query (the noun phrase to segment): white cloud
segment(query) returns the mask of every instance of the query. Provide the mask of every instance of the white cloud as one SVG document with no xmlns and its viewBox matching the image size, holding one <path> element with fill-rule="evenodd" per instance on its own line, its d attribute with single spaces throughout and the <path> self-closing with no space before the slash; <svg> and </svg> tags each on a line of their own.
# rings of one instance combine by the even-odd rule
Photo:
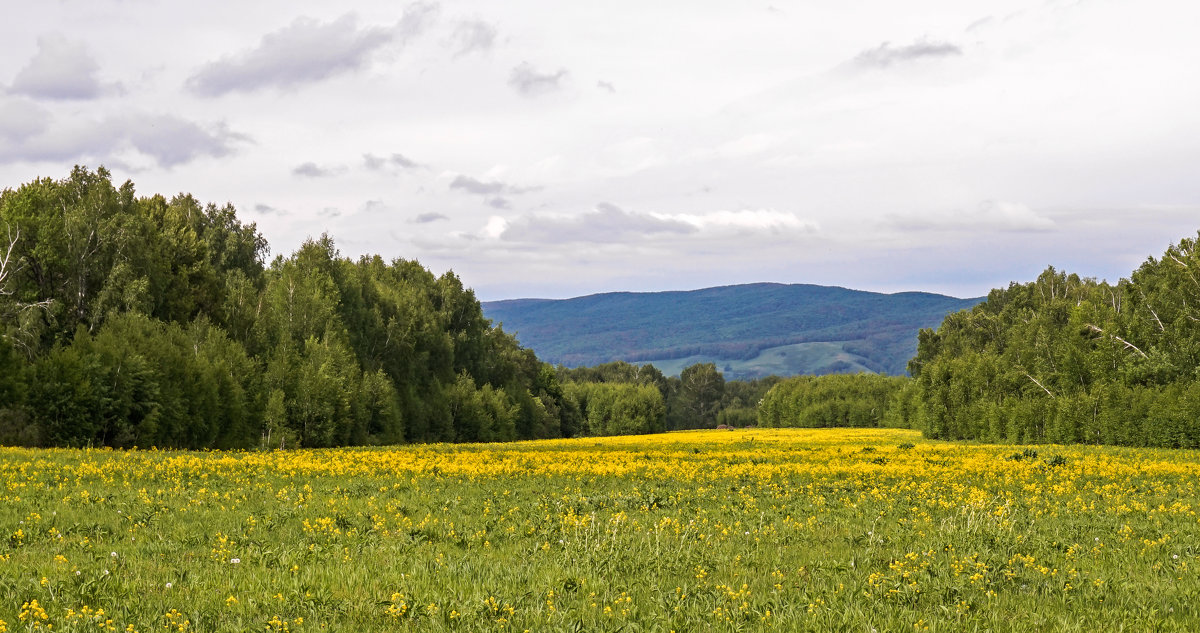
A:
<svg viewBox="0 0 1200 633">
<path fill-rule="evenodd" d="M 307 178 L 328 178 L 340 173 L 344 170 L 339 167 L 330 167 L 318 165 L 317 163 L 310 161 L 296 166 L 292 169 L 291 173 L 296 176 Z"/>
<path fill-rule="evenodd" d="M 51 118 L 49 111 L 35 103 L 25 99 L 0 99 L 0 138 L 4 138 L 11 143 L 18 143 L 42 133 L 48 128 Z"/>
<path fill-rule="evenodd" d="M 400 22 L 392 28 L 375 26 L 359 27 L 356 19 L 351 13 L 327 24 L 308 18 L 299 18 L 287 27 L 263 36 L 258 46 L 210 63 L 197 70 L 187 81 L 188 88 L 197 95 L 213 97 L 233 92 L 250 92 L 269 87 L 286 89 L 327 79 L 336 75 L 361 69 L 367 64 L 374 53 L 394 40 L 415 37 L 425 29 L 435 9 L 430 5 L 414 5 Z"/>
<path fill-rule="evenodd" d="M 505 218 L 498 216 L 491 216 L 488 220 L 482 232 L 483 236 L 494 239 L 500 238 L 507 232 L 509 225 Z"/>
<path fill-rule="evenodd" d="M 161 168 L 171 168 L 191 162 L 202 157 L 222 157 L 233 153 L 238 146 L 250 140 L 248 136 L 231 130 L 225 123 L 203 125 L 174 115 L 131 112 L 97 119 L 43 119 L 40 125 L 36 120 L 45 113 L 34 112 L 35 126 L 28 128 L 19 128 L 19 142 L 0 146 L 0 163 L 19 162 L 94 162 L 123 163 L 131 156 L 148 158 Z"/>
<path fill-rule="evenodd" d="M 576 214 L 551 214 L 541 213 L 525 214 L 509 220 L 498 216 L 491 217 L 481 236 L 522 244 L 542 244 L 550 248 L 566 244 L 607 244 L 661 242 L 667 241 L 682 244 L 693 239 L 707 240 L 749 235 L 811 234 L 817 231 L 817 224 L 799 218 L 793 214 L 769 209 L 727 211 L 723 210 L 706 213 L 669 213 L 629 211 L 610 203 L 601 202 L 589 211 Z"/>
<path fill-rule="evenodd" d="M 449 217 L 443 214 L 430 212 L 432 213 L 421 213 L 409 220 L 410 223 L 415 224 L 427 224 L 435 222 L 449 220 Z"/>
<path fill-rule="evenodd" d="M 279 215 L 284 216 L 288 215 L 288 211 L 271 206 L 264 203 L 256 203 L 253 208 L 254 212 L 264 215 Z"/>
<path fill-rule="evenodd" d="M 449 189 L 462 191 L 467 193 L 486 196 L 492 196 L 491 201 L 504 200 L 495 196 L 504 195 L 518 195 L 538 191 L 541 187 L 532 187 L 518 186 L 494 180 L 486 181 L 459 174 L 449 183 Z"/>
<path fill-rule="evenodd" d="M 721 231 L 730 231 L 744 233 L 763 232 L 776 234 L 786 232 L 814 233 L 819 228 L 816 222 L 802 219 L 794 214 L 770 209 L 751 210 L 745 209 L 733 211 L 723 210 L 702 214 L 652 214 L 662 219 L 683 222 L 702 230 Z"/>
<path fill-rule="evenodd" d="M 692 233 L 696 231 L 696 227 L 674 219 L 659 217 L 653 214 L 626 211 L 610 203 L 600 203 L 592 210 L 578 214 L 527 214 L 508 221 L 498 217 L 492 217 L 484 234 L 490 237 L 497 237 L 509 242 L 554 245 L 573 243 L 617 243 L 655 239 L 665 236 Z"/>
<path fill-rule="evenodd" d="M 84 44 L 70 40 L 59 34 L 49 34 L 38 38 L 38 51 L 25 67 L 20 70 L 14 79 L 11 88 L 12 92 L 38 98 L 61 100 L 92 99 L 100 96 L 107 90 L 114 90 L 118 87 L 102 85 L 98 77 L 99 65 Z"/>
<path fill-rule="evenodd" d="M 876 47 L 862 51 L 853 59 L 852 64 L 862 68 L 883 69 L 917 61 L 949 57 L 955 57 L 963 55 L 963 51 L 959 46 L 946 42 L 920 40 L 912 44 L 900 46 L 894 46 L 889 42 L 885 42 Z"/>
<path fill-rule="evenodd" d="M 908 231 L 981 231 L 1014 232 L 1042 232 L 1054 230 L 1057 224 L 1051 219 L 1039 214 L 1025 204 L 1001 201 L 988 200 L 980 203 L 974 208 L 950 212 L 897 215 L 889 215 L 887 223 L 896 228 Z"/>
<path fill-rule="evenodd" d="M 451 36 L 451 44 L 454 49 L 454 56 L 459 57 L 476 52 L 484 53 L 491 50 L 495 45 L 497 37 L 497 30 L 495 26 L 485 21 L 478 19 L 457 21 Z"/>
<path fill-rule="evenodd" d="M 524 96 L 530 97 L 537 96 L 557 91 L 561 88 L 568 75 L 568 71 L 564 67 L 552 72 L 537 70 L 531 63 L 524 62 L 513 68 L 509 76 L 508 85 Z"/>
<path fill-rule="evenodd" d="M 369 170 L 376 171 L 381 170 L 385 167 L 390 166 L 402 169 L 415 169 L 423 166 L 400 153 L 393 153 L 387 157 L 382 157 L 368 153 L 363 155 L 364 166 Z"/>
<path fill-rule="evenodd" d="M 546 2 L 437 4 L 237 2 L 29 2 L 0 30 L 0 188 L 68 172 L 73 164 L 105 164 L 145 193 L 191 191 L 201 199 L 242 204 L 278 252 L 290 252 L 306 237 L 327 230 L 350 252 L 409 258 L 459 273 L 470 286 L 516 288 L 542 278 L 567 292 L 586 276 L 590 290 L 651 289 L 654 285 L 773 280 L 932 287 L 950 273 L 936 264 L 954 260 L 963 285 L 1023 279 L 1028 270 L 1003 265 L 1003 258 L 1104 276 L 1195 232 L 1197 215 L 1162 211 L 1200 205 L 1200 181 L 1192 174 L 1200 151 L 1200 83 L 1185 80 L 1200 54 L 1200 4 L 1164 3 L 1154 11 L 1126 3 L 1028 3 L 1021 12 L 966 28 L 995 10 L 987 3 L 916 0 L 912 3 L 792 3 L 779 13 L 737 3 L 699 3 L 685 11 L 664 2 L 600 8 Z M 1067 215 L 1064 209 L 1139 209 L 1107 223 Z M 336 178 L 305 180 L 292 170 L 311 160 L 311 174 L 338 173 Z M 363 213 L 365 200 L 384 200 L 389 211 Z M 254 210 L 259 202 L 290 215 Z M 917 268 L 917 249 L 932 264 Z"/>
</svg>

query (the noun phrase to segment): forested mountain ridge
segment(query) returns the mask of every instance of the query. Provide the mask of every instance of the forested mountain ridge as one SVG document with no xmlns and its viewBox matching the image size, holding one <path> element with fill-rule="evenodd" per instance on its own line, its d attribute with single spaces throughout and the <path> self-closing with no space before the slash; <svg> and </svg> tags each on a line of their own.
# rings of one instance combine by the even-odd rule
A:
<svg viewBox="0 0 1200 633">
<path fill-rule="evenodd" d="M 887 294 L 816 285 L 761 283 L 682 291 L 637 293 L 626 292 L 598 294 L 564 300 L 528 299 L 483 302 L 484 316 L 501 325 L 546 361 L 574 367 L 615 361 L 652 362 L 688 358 L 696 362 L 715 362 L 720 368 L 730 361 L 748 361 L 773 348 L 814 343 L 836 343 L 836 349 L 854 357 L 860 365 L 853 367 L 824 356 L 802 366 L 800 370 L 768 373 L 829 373 L 859 369 L 898 375 L 905 372 L 907 362 L 915 354 L 917 330 L 937 325 L 949 313 L 975 306 L 981 299 L 963 299 L 918 292 Z M 752 367 L 745 373 L 726 371 L 727 377 L 755 377 Z M 804 350 L 794 350 L 794 359 Z"/>
</svg>

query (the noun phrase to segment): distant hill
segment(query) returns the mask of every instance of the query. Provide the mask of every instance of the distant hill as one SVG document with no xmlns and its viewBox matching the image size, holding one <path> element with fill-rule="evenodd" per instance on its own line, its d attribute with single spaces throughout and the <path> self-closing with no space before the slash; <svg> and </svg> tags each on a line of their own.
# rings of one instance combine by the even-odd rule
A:
<svg viewBox="0 0 1200 633">
<path fill-rule="evenodd" d="M 775 374 L 782 375 L 872 372 L 903 375 L 907 361 L 915 354 L 918 329 L 938 326 L 948 313 L 970 308 L 982 301 L 918 292 L 886 294 L 807 284 L 758 283 L 684 291 L 636 293 L 624 292 L 599 294 L 563 300 L 528 299 L 482 302 L 483 312 L 545 361 L 570 367 L 589 366 L 617 360 L 653 364 L 669 375 L 695 362 L 715 362 L 730 380 Z"/>
</svg>

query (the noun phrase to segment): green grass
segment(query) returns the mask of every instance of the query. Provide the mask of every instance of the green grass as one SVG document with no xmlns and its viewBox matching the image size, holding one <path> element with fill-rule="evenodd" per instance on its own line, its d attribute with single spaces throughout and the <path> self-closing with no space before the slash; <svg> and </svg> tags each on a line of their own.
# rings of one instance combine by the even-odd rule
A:
<svg viewBox="0 0 1200 633">
<path fill-rule="evenodd" d="M 925 441 L 911 431 L 841 429 L 674 433 L 652 436 L 480 445 L 254 453 L 0 449 L 0 619 L 8 631 L 52 630 L 339 631 L 985 631 L 1183 631 L 1200 629 L 1200 520 L 1200 453 L 1083 447 L 964 445 Z"/>
</svg>

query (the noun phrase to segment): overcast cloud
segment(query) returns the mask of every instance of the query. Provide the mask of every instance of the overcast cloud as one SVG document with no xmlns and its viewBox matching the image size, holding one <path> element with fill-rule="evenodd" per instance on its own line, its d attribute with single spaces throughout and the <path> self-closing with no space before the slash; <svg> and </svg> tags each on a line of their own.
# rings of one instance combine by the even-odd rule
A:
<svg viewBox="0 0 1200 633">
<path fill-rule="evenodd" d="M 567 69 L 561 69 L 551 72 L 538 70 L 531 63 L 523 62 L 511 71 L 508 82 L 511 87 L 524 96 L 536 96 L 556 91 L 561 88 L 568 73 Z"/>
<path fill-rule="evenodd" d="M 15 119 L 0 124 L 0 133 L 9 137 L 13 142 L 0 145 L 0 162 L 69 162 L 93 160 L 113 165 L 131 166 L 141 161 L 148 161 L 161 168 L 169 169 L 203 157 L 226 157 L 251 140 L 249 136 L 233 131 L 224 123 L 204 125 L 166 114 L 130 113 L 114 115 L 98 119 L 76 118 L 54 122 L 49 113 L 21 102 L 0 108 L 15 111 Z"/>
<path fill-rule="evenodd" d="M 118 181 L 132 178 L 140 194 L 191 192 L 200 200 L 233 204 L 266 235 L 274 254 L 289 254 L 307 238 L 329 232 L 347 257 L 371 253 L 419 260 L 439 273 L 452 269 L 484 299 L 575 296 L 602 291 L 679 289 L 762 281 L 818 283 L 885 291 L 924 290 L 970 297 L 1035 276 L 1047 265 L 1113 281 L 1200 227 L 1200 84 L 1194 80 L 1200 5 L 1163 0 L 1141 3 L 1020 1 L 1003 6 L 981 0 L 918 0 L 908 3 L 661 3 L 561 4 L 549 0 L 305 3 L 279 1 L 190 3 L 61 0 L 14 5 L 0 29 L 0 187 L 14 187 L 40 177 L 66 177 L 73 165 L 108 166 Z"/>
<path fill-rule="evenodd" d="M 406 16 L 394 27 L 371 26 L 359 27 L 354 16 L 348 14 L 326 24 L 307 17 L 299 17 L 288 26 L 265 35 L 256 47 L 221 58 L 198 69 L 187 81 L 188 87 L 198 95 L 211 97 L 239 91 L 253 91 L 269 87 L 288 88 L 319 81 L 341 73 L 357 70 L 365 66 L 373 53 L 398 37 L 414 37 L 426 26 L 429 9 L 423 8 Z"/>
<path fill-rule="evenodd" d="M 338 168 L 334 167 L 324 167 L 319 165 L 314 162 L 309 161 L 296 166 L 292 170 L 293 175 L 308 178 L 325 178 L 333 176 L 342 171 Z"/>
<path fill-rule="evenodd" d="M 537 191 L 538 187 L 521 187 L 497 181 L 484 181 L 460 174 L 456 176 L 449 184 L 449 188 L 453 190 L 460 190 L 468 193 L 489 196 L 493 196 L 501 194 L 516 195 Z"/>
<path fill-rule="evenodd" d="M 963 52 L 961 48 L 950 43 L 940 42 L 919 41 L 912 44 L 901 46 L 894 46 L 889 42 L 885 42 L 877 47 L 866 50 L 858 54 L 854 59 L 855 64 L 862 67 L 887 68 L 894 65 L 926 59 L 961 56 Z"/>
<path fill-rule="evenodd" d="M 394 153 L 387 157 L 377 156 L 369 153 L 363 155 L 364 166 L 368 169 L 373 170 L 380 170 L 390 166 L 401 169 L 413 169 L 421 167 L 420 164 L 399 153 Z"/>
<path fill-rule="evenodd" d="M 287 215 L 286 211 L 262 203 L 254 204 L 254 212 L 265 215 Z"/>
<path fill-rule="evenodd" d="M 505 221 L 497 236 L 504 240 L 531 243 L 558 244 L 575 242 L 620 243 L 656 238 L 664 234 L 680 235 L 698 231 L 694 225 L 671 218 L 662 218 L 644 213 L 629 212 L 609 203 L 599 203 L 593 210 L 575 215 L 552 216 L 548 215 L 527 215 L 510 222 Z"/>
<path fill-rule="evenodd" d="M 424 224 L 450 219 L 446 215 L 438 213 L 424 213 L 418 215 L 412 219 L 412 223 Z"/>
<path fill-rule="evenodd" d="M 44 108 L 26 99 L 12 99 L 0 97 L 0 138 L 6 139 L 7 143 L 16 144 L 45 131 L 51 119 L 50 113 Z"/>
<path fill-rule="evenodd" d="M 27 65 L 18 72 L 12 83 L 11 92 L 37 98 L 54 99 L 92 99 L 100 96 L 105 89 L 98 77 L 99 66 L 83 43 L 70 41 L 62 35 L 51 33 L 37 38 L 38 50 Z M 116 85 L 106 87 L 115 91 Z"/>
<path fill-rule="evenodd" d="M 474 19 L 457 21 L 450 39 L 455 50 L 455 56 L 459 57 L 472 53 L 481 53 L 489 51 L 495 46 L 497 35 L 496 27 L 482 20 Z"/>
<path fill-rule="evenodd" d="M 1035 212 L 1024 204 L 989 200 L 969 209 L 962 209 L 947 213 L 936 212 L 889 216 L 888 223 L 898 229 L 906 231 L 921 231 L 1014 232 L 1018 233 L 1052 231 L 1056 226 L 1054 221 Z"/>
</svg>

